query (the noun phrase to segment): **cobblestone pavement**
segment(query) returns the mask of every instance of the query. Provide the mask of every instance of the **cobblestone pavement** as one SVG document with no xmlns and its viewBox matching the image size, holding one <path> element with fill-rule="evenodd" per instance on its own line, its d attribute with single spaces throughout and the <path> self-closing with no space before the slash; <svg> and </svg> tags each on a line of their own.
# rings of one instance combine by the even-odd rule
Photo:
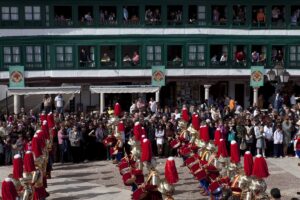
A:
<svg viewBox="0 0 300 200">
<path fill-rule="evenodd" d="M 54 164 L 53 178 L 48 181 L 49 185 L 48 190 L 50 194 L 49 200 L 68 200 L 77 199 L 100 200 L 119 200 L 129 200 L 131 194 L 130 187 L 124 186 L 120 175 L 116 166 L 111 163 L 111 161 L 101 161 L 97 162 L 92 162 L 77 164 L 72 164 L 68 163 L 63 165 L 59 164 Z M 292 158 L 276 159 L 271 158 L 267 159 L 271 176 L 266 180 L 268 185 L 268 190 L 274 187 L 280 187 L 284 200 L 288 200 L 292 197 L 297 197 L 296 191 L 300 192 L 300 168 L 297 164 L 299 160 Z M 188 172 L 187 167 L 179 167 L 182 161 L 178 158 L 176 162 L 180 180 L 175 186 L 176 191 L 174 197 L 177 200 L 205 200 L 209 198 L 200 195 L 197 188 L 198 184 Z M 6 175 L 11 171 L 11 167 L 0 167 L 0 178 L 1 182 Z M 161 172 L 161 177 L 163 177 L 165 159 L 158 159 L 157 169 Z"/>
</svg>

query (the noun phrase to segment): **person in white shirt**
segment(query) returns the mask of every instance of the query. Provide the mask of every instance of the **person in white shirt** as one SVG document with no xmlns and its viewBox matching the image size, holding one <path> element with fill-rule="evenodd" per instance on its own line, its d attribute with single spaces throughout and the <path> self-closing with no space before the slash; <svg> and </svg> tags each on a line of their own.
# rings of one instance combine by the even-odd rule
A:
<svg viewBox="0 0 300 200">
<path fill-rule="evenodd" d="M 137 110 L 137 106 L 135 101 L 133 101 L 131 106 L 130 109 L 130 114 L 134 114 L 132 113 Z"/>
<path fill-rule="evenodd" d="M 273 129 L 272 122 L 267 122 L 265 126 L 264 127 L 264 131 L 266 142 L 266 151 L 267 149 L 266 154 L 268 156 L 272 156 L 273 154 Z"/>
<path fill-rule="evenodd" d="M 293 106 L 297 103 L 296 102 L 295 94 L 293 93 L 290 98 L 290 102 L 291 106 Z"/>
<path fill-rule="evenodd" d="M 150 98 L 149 105 L 150 111 L 151 109 L 152 114 L 155 113 L 156 113 L 157 109 L 157 105 L 156 101 L 153 100 L 153 98 Z"/>
<path fill-rule="evenodd" d="M 274 157 L 275 157 L 279 158 L 278 157 L 282 158 L 283 154 L 283 132 L 281 126 L 282 125 L 277 125 L 276 129 L 274 133 L 273 139 L 274 141 Z"/>
<path fill-rule="evenodd" d="M 162 127 L 161 123 L 155 131 L 155 134 L 157 146 L 158 154 L 160 156 L 162 156 L 163 150 L 164 138 L 165 132 L 163 126 Z"/>
<path fill-rule="evenodd" d="M 58 113 L 63 113 L 63 101 L 64 101 L 62 96 L 63 95 L 59 94 L 55 97 L 55 100 L 54 98 L 56 109 Z"/>
</svg>

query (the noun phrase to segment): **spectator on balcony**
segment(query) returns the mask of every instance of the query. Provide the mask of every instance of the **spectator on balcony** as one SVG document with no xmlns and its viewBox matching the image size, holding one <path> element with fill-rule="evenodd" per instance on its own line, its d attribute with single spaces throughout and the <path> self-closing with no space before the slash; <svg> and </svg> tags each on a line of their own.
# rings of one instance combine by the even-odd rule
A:
<svg viewBox="0 0 300 200">
<path fill-rule="evenodd" d="M 88 13 L 84 15 L 84 21 L 88 23 L 90 23 L 94 20 L 93 19 L 90 12 L 88 12 Z"/>
<path fill-rule="evenodd" d="M 225 64 L 226 63 L 228 58 L 227 59 L 227 54 L 225 53 L 223 53 L 220 59 L 220 64 Z"/>
<path fill-rule="evenodd" d="M 123 9 L 123 18 L 126 23 L 128 20 L 129 14 L 126 6 L 124 6 Z"/>
<path fill-rule="evenodd" d="M 238 63 L 246 61 L 245 60 L 245 53 L 241 50 L 242 51 L 237 51 L 235 55 L 236 61 Z"/>
<path fill-rule="evenodd" d="M 181 62 L 182 60 L 177 54 L 173 60 L 173 62 Z"/>
<path fill-rule="evenodd" d="M 104 14 L 104 21 L 106 21 L 107 22 L 109 18 L 109 14 L 107 10 L 105 10 L 103 16 Z"/>
<path fill-rule="evenodd" d="M 116 21 L 115 20 L 116 18 L 115 13 L 112 12 L 109 14 L 108 21 L 110 24 L 115 24 Z"/>
<path fill-rule="evenodd" d="M 193 13 L 190 18 L 189 21 L 190 24 L 195 24 L 197 20 L 196 14 L 194 13 Z"/>
<path fill-rule="evenodd" d="M 264 52 L 263 54 L 262 52 L 259 56 L 259 62 L 261 63 L 265 63 L 266 59 Z"/>
<path fill-rule="evenodd" d="M 153 17 L 155 22 L 160 22 L 161 20 L 161 15 L 159 9 L 155 9 L 155 11 Z"/>
<path fill-rule="evenodd" d="M 213 23 L 219 23 L 220 19 L 220 11 L 219 13 L 218 7 L 215 7 L 213 10 Z"/>
<path fill-rule="evenodd" d="M 148 8 L 145 12 L 145 21 L 147 22 L 151 22 L 153 17 L 153 14 L 151 10 L 149 9 Z"/>
<path fill-rule="evenodd" d="M 265 23 L 265 14 L 263 8 L 260 8 L 258 12 L 257 13 L 256 18 L 258 23 Z"/>
<path fill-rule="evenodd" d="M 83 67 L 89 62 L 91 62 L 89 55 L 85 49 L 83 48 L 82 47 L 80 54 L 80 66 Z"/>
<path fill-rule="evenodd" d="M 211 63 L 213 64 L 217 64 L 218 63 L 217 59 L 217 55 L 215 54 L 211 59 Z"/>
<path fill-rule="evenodd" d="M 101 9 L 100 11 L 100 23 L 104 23 L 105 20 L 104 13 Z"/>
<path fill-rule="evenodd" d="M 275 54 L 275 61 L 278 62 L 282 62 L 283 60 L 283 54 L 281 50 L 280 49 L 276 51 L 278 52 Z"/>
<path fill-rule="evenodd" d="M 281 13 L 279 8 L 275 6 L 272 10 L 272 22 L 278 22 L 280 18 Z"/>
<path fill-rule="evenodd" d="M 111 59 L 110 58 L 107 53 L 104 53 L 102 59 L 101 57 L 101 62 L 106 63 L 110 62 Z"/>
<path fill-rule="evenodd" d="M 253 51 L 251 54 L 251 61 L 254 63 L 259 62 L 260 55 L 259 54 L 257 51 Z"/>
<path fill-rule="evenodd" d="M 131 18 L 131 22 L 135 24 L 139 22 L 139 17 L 138 19 L 137 15 L 133 15 Z"/>
<path fill-rule="evenodd" d="M 123 56 L 123 62 L 131 62 L 132 60 L 128 54 L 125 54 L 124 58 Z"/>
<path fill-rule="evenodd" d="M 297 12 L 298 11 L 294 11 L 292 16 L 291 17 L 291 25 L 293 26 L 297 26 L 298 21 Z"/>
<path fill-rule="evenodd" d="M 245 18 L 245 13 L 244 9 L 240 7 L 238 11 L 238 15 L 237 16 L 239 21 L 243 23 L 243 21 L 244 23 L 246 19 Z"/>
<path fill-rule="evenodd" d="M 138 51 L 134 51 L 132 59 L 133 65 L 138 65 L 140 60 L 140 57 Z"/>
<path fill-rule="evenodd" d="M 176 13 L 176 19 L 175 17 L 176 22 L 181 22 L 182 18 L 182 11 L 180 10 L 179 9 Z"/>
</svg>

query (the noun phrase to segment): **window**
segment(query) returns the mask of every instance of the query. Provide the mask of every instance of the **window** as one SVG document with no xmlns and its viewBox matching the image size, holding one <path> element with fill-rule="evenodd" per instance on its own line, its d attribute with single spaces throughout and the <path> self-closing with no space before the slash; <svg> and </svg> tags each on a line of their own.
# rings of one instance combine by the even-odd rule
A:
<svg viewBox="0 0 300 200">
<path fill-rule="evenodd" d="M 191 24 L 204 25 L 206 24 L 206 7 L 201 5 L 198 6 L 194 5 L 190 5 L 189 8 L 189 12 L 188 17 L 189 15 L 189 22 L 187 23 Z"/>
<path fill-rule="evenodd" d="M 190 45 L 188 49 L 188 66 L 204 66 L 205 64 L 205 49 L 204 45 Z"/>
<path fill-rule="evenodd" d="M 291 20 L 290 22 L 291 26 L 298 26 L 300 13 L 300 6 L 291 6 Z"/>
<path fill-rule="evenodd" d="M 54 6 L 55 20 L 56 25 L 61 26 L 71 26 L 73 25 L 72 14 L 72 7 L 70 6 Z"/>
<path fill-rule="evenodd" d="M 40 6 L 25 6 L 25 20 L 30 21 L 37 21 L 41 20 L 41 11 Z"/>
<path fill-rule="evenodd" d="M 139 46 L 135 45 L 125 45 L 127 46 L 122 46 L 122 54 L 123 58 L 122 63 L 123 61 L 123 66 L 127 67 L 132 66 L 139 66 L 140 64 L 140 59 Z"/>
<path fill-rule="evenodd" d="M 115 57 L 115 48 L 116 50 L 115 46 L 101 46 L 100 51 L 101 55 L 100 56 L 101 60 L 100 61 L 101 66 L 110 67 L 118 66 L 117 65 Z"/>
<path fill-rule="evenodd" d="M 107 24 L 110 25 L 116 25 L 117 23 L 116 18 L 117 8 L 114 6 L 100 6 L 100 11 L 99 9 L 100 17 L 100 24 L 107 25 Z"/>
<path fill-rule="evenodd" d="M 246 55 L 247 49 L 245 45 L 234 45 L 232 48 L 232 55 L 233 61 L 234 63 L 243 65 L 246 64 L 247 55 L 246 57 Z"/>
<path fill-rule="evenodd" d="M 183 66 L 182 65 L 182 46 L 180 45 L 169 45 L 167 48 L 168 56 L 167 54 L 168 60 L 168 66 L 179 67 Z"/>
<path fill-rule="evenodd" d="M 266 61 L 266 53 L 267 47 L 262 45 L 253 45 L 251 50 L 251 54 L 250 59 L 251 57 L 251 63 L 254 65 L 264 65 Z"/>
<path fill-rule="evenodd" d="M 94 20 L 93 9 L 93 7 L 91 6 L 79 6 L 78 9 L 78 19 L 80 23 L 80 24 L 85 25 L 92 25 Z"/>
<path fill-rule="evenodd" d="M 71 68 L 69 67 L 73 67 L 73 48 L 70 46 L 57 46 L 56 49 L 56 63 L 57 67 L 61 68 L 66 67 Z"/>
<path fill-rule="evenodd" d="M 291 67 L 295 67 L 300 65 L 300 46 L 290 46 L 290 52 L 289 56 L 290 55 L 289 59 L 290 61 L 290 65 Z"/>
<path fill-rule="evenodd" d="M 226 65 L 228 61 L 228 46 L 226 45 L 211 45 L 210 50 L 210 54 L 211 64 L 214 65 Z"/>
<path fill-rule="evenodd" d="M 265 7 L 263 6 L 253 6 L 252 13 L 252 25 L 255 26 L 260 27 L 264 27 L 266 24 L 266 16 Z"/>
<path fill-rule="evenodd" d="M 147 58 L 147 66 L 160 65 L 162 64 L 162 47 L 158 45 L 154 45 L 156 46 L 148 46 L 146 47 L 147 55 L 146 60 Z"/>
<path fill-rule="evenodd" d="M 148 25 L 160 25 L 161 23 L 161 7 L 159 6 L 146 6 L 145 9 L 145 23 Z"/>
<path fill-rule="evenodd" d="M 95 47 L 91 46 L 80 46 L 79 49 L 79 61 L 80 67 L 84 68 L 95 67 L 95 56 L 94 51 L 95 53 Z"/>
<path fill-rule="evenodd" d="M 279 62 L 283 62 L 285 53 L 284 50 L 284 46 L 279 45 L 276 45 L 272 46 L 272 62 L 275 64 Z"/>
<path fill-rule="evenodd" d="M 42 67 L 42 57 L 41 46 L 26 46 L 26 66 L 29 67 Z"/>
<path fill-rule="evenodd" d="M 139 7 L 137 6 L 124 6 L 123 9 L 123 23 L 126 24 L 131 25 L 129 24 L 134 25 L 140 24 L 138 23 L 140 22 Z"/>
<path fill-rule="evenodd" d="M 215 25 L 226 25 L 227 23 L 227 11 L 226 6 L 212 6 L 212 24 Z"/>
<path fill-rule="evenodd" d="M 281 5 L 274 5 L 276 6 L 272 6 L 271 16 L 272 26 L 278 27 L 283 26 L 285 21 L 284 17 L 285 13 L 285 7 Z"/>
<path fill-rule="evenodd" d="M 20 60 L 21 58 L 20 47 L 4 47 L 3 52 L 4 50 L 4 64 L 17 64 L 21 62 Z"/>
<path fill-rule="evenodd" d="M 4 21 L 17 21 L 19 20 L 18 7 L 1 7 L 1 19 Z"/>
<path fill-rule="evenodd" d="M 233 8 L 233 25 L 245 25 L 246 19 L 246 10 L 245 6 L 239 5 L 234 5 Z"/>
<path fill-rule="evenodd" d="M 168 14 L 168 25 L 178 25 L 182 24 L 182 20 L 183 10 L 182 6 L 168 6 L 167 10 Z"/>
</svg>

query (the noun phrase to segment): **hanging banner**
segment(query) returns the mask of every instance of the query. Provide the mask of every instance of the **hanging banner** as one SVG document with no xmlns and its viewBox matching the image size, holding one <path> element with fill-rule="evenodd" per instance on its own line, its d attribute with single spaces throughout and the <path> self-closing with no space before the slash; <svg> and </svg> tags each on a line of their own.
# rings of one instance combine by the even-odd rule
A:
<svg viewBox="0 0 300 200">
<path fill-rule="evenodd" d="M 24 66 L 9 66 L 9 87 L 12 88 L 21 88 L 25 86 L 25 82 L 24 78 L 25 78 L 24 70 Z"/>
<path fill-rule="evenodd" d="M 165 66 L 152 66 L 152 86 L 158 86 L 160 87 L 165 86 Z"/>
<path fill-rule="evenodd" d="M 252 66 L 251 69 L 251 75 L 250 86 L 255 87 L 253 88 L 262 87 L 264 84 L 264 66 Z"/>
</svg>

